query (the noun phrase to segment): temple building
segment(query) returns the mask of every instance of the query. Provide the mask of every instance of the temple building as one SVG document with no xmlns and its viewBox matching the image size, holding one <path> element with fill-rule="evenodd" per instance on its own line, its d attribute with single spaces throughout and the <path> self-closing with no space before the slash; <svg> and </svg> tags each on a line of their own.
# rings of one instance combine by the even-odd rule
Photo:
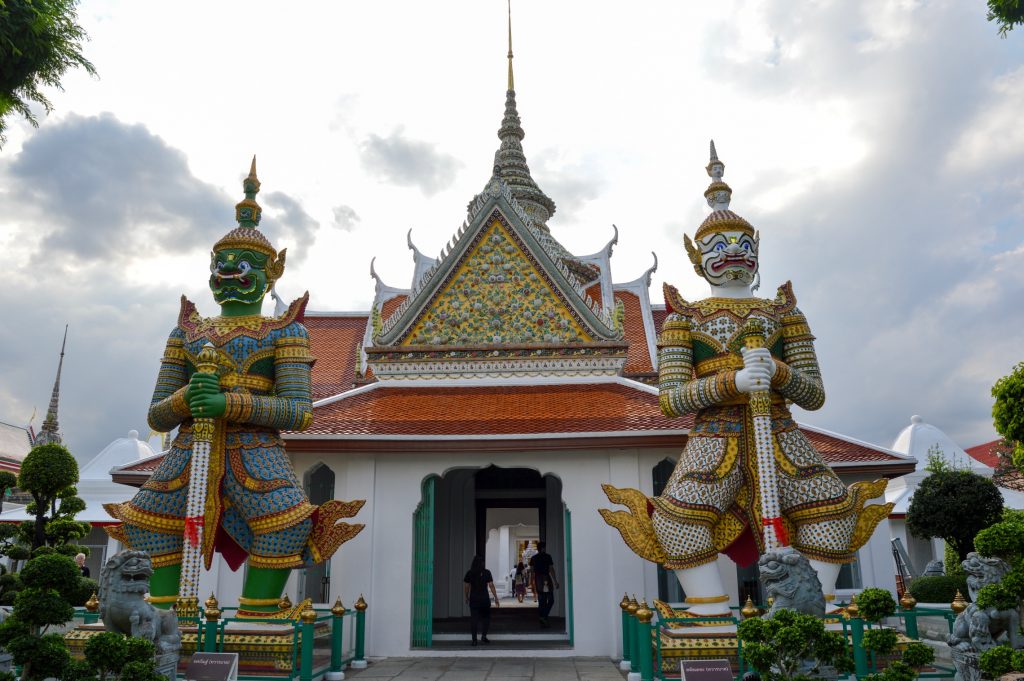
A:
<svg viewBox="0 0 1024 681">
<path fill-rule="evenodd" d="M 368 527 L 326 564 L 296 574 L 289 586 L 291 598 L 327 603 L 339 595 L 348 606 L 362 593 L 370 606 L 367 654 L 393 657 L 469 638 L 462 627 L 453 635 L 449 625 L 468 615 L 461 581 L 475 553 L 484 555 L 500 590 L 521 553 L 544 541 L 560 581 L 551 627 L 530 635 L 571 647 L 577 655 L 614 655 L 619 647 L 619 600 L 624 591 L 678 601 L 682 596 L 674 577 L 635 557 L 596 512 L 606 502 L 601 484 L 638 488 L 650 496 L 662 491 L 693 421 L 664 418 L 658 404 L 656 342 L 666 307 L 653 300 L 649 287 L 658 260 L 646 271 L 612 275 L 616 231 L 598 252 L 576 256 L 559 243 L 555 202 L 531 174 L 522 145 L 525 134 L 517 108 L 510 45 L 507 90 L 493 167 L 480 169 L 482 191 L 470 199 L 465 219 L 436 259 L 423 254 L 408 238 L 415 273 L 406 287 L 389 285 L 373 272 L 376 294 L 370 311 L 306 313 L 315 363 L 313 370 L 314 422 L 310 430 L 286 436 L 287 449 L 314 505 L 331 498 L 368 500 L 356 519 Z M 916 466 L 911 457 L 807 425 L 802 430 L 846 483 L 907 474 Z M 881 528 L 841 576 L 839 596 L 864 584 L 893 588 L 895 582 L 887 527 Z M 723 557 L 719 564 L 734 603 L 758 589 L 755 568 L 741 569 Z M 223 605 L 237 602 L 242 582 L 221 564 L 205 577 L 201 591 L 214 590 Z M 114 482 L 140 486 L 158 463 L 159 455 L 113 469 Z"/>
</svg>

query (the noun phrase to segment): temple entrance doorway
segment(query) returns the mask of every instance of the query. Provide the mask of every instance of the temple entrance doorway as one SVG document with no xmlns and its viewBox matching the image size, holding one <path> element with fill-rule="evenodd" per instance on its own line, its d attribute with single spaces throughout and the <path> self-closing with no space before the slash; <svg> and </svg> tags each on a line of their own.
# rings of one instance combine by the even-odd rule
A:
<svg viewBox="0 0 1024 681">
<path fill-rule="evenodd" d="M 567 512 L 561 498 L 561 481 L 553 475 L 543 476 L 534 469 L 492 467 L 452 470 L 440 477 L 431 475 L 423 484 L 421 502 L 414 517 L 414 571 L 412 645 L 416 647 L 460 647 L 470 645 L 469 609 L 464 596 L 463 580 L 475 555 L 483 556 L 502 605 L 491 609 L 491 630 L 488 636 L 494 649 L 543 647 L 571 645 L 571 545 Z M 521 560 L 526 563 L 544 541 L 561 588 L 554 591 L 554 604 L 546 627 L 542 627 L 533 593 L 529 590 L 520 604 L 513 590 L 515 565 Z"/>
<path fill-rule="evenodd" d="M 314 603 L 330 603 L 330 559 L 324 562 L 302 570 L 299 577 L 298 596 L 300 602 L 306 598 L 311 598 Z M 320 505 L 334 498 L 335 475 L 331 469 L 323 463 L 319 463 L 304 475 L 304 484 L 305 490 L 311 504 Z"/>
</svg>

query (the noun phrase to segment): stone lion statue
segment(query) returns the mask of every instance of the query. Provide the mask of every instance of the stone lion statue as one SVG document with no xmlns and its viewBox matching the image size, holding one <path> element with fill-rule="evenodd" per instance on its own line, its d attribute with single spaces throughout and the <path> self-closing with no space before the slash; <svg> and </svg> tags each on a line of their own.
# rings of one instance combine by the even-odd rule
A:
<svg viewBox="0 0 1024 681">
<path fill-rule="evenodd" d="M 156 649 L 157 670 L 162 673 L 171 660 L 176 666 L 181 646 L 181 641 L 176 614 L 172 611 L 158 609 L 143 599 L 149 590 L 149 581 L 153 573 L 152 561 L 145 551 L 128 550 L 116 554 L 108 560 L 102 570 L 99 585 L 100 615 L 106 630 L 152 641 Z M 174 666 L 170 666 L 171 672 L 173 677 Z"/>
<path fill-rule="evenodd" d="M 954 624 L 953 631 L 949 638 L 949 645 L 963 649 L 973 648 L 976 652 L 982 652 L 996 645 L 1000 638 L 1006 634 L 1012 647 L 1020 647 L 1019 622 L 1019 614 L 1015 609 L 998 611 L 993 608 L 982 609 L 975 603 L 971 603 L 957 618 Z M 976 600 L 979 592 L 985 586 L 1000 582 L 1010 570 L 1010 566 L 1001 559 L 980 556 L 977 552 L 971 552 L 962 564 L 967 576 L 968 589 L 972 600 Z"/>
<path fill-rule="evenodd" d="M 767 597 L 773 599 L 772 605 L 766 616 L 771 617 L 779 610 L 786 609 L 822 617 L 825 612 L 825 602 L 820 581 L 817 574 L 805 556 L 792 547 L 784 547 L 763 554 L 759 560 L 760 579 L 764 585 Z"/>
</svg>

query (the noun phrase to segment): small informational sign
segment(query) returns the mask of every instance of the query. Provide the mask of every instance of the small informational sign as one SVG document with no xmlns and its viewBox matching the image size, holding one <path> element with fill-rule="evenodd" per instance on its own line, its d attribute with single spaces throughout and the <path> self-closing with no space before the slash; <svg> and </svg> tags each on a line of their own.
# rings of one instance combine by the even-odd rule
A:
<svg viewBox="0 0 1024 681">
<path fill-rule="evenodd" d="M 185 674 L 185 681 L 238 681 L 238 653 L 214 653 L 198 652 L 193 655 L 187 667 Z"/>
<path fill-rule="evenodd" d="M 733 681 L 734 677 L 730 662 L 726 659 L 711 659 L 707 660 L 681 660 L 681 681 Z"/>
</svg>

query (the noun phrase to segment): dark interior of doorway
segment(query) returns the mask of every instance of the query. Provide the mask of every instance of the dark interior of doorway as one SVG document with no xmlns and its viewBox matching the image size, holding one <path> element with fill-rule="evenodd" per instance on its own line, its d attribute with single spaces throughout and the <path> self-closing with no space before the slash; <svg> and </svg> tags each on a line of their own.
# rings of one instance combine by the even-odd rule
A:
<svg viewBox="0 0 1024 681">
<path fill-rule="evenodd" d="M 538 532 L 540 540 L 546 542 L 553 522 L 561 522 L 562 516 L 559 485 L 559 503 L 557 508 L 548 509 L 550 482 L 536 470 L 521 468 L 504 468 L 489 466 L 475 472 L 472 476 L 473 503 L 462 507 L 473 514 L 461 516 L 461 522 L 472 538 L 472 545 L 477 555 L 486 556 L 488 530 L 487 515 L 489 509 L 535 509 L 538 517 Z M 527 607 L 491 608 L 491 648 L 498 652 L 502 649 L 567 647 L 566 618 L 561 616 L 548 617 L 549 627 L 541 627 L 537 607 L 530 607 L 533 594 L 527 594 Z M 469 645 L 469 616 L 433 617 L 433 647 L 460 648 Z M 448 575 L 438 577 L 454 582 L 453 586 L 461 593 L 463 577 L 469 566 L 468 562 L 464 565 L 450 565 Z M 564 589 L 565 581 L 560 573 L 555 571 Z M 561 598 L 564 609 L 564 593 L 556 593 L 556 598 Z M 436 532 L 442 532 L 447 529 L 438 525 Z M 559 526 L 556 536 L 561 537 L 563 531 Z M 439 491 L 446 487 L 442 481 Z M 548 552 L 557 555 L 550 547 Z M 551 638 L 542 638 L 548 633 Z M 500 575 L 493 575 L 497 581 Z"/>
</svg>

